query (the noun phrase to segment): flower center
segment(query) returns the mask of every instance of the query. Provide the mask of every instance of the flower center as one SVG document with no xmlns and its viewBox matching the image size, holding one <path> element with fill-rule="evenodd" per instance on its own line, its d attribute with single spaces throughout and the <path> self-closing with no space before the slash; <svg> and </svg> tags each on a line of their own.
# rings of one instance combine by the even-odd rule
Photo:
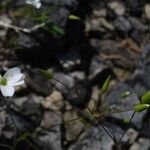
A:
<svg viewBox="0 0 150 150">
<path fill-rule="evenodd" d="M 0 81 L 0 85 L 5 86 L 7 85 L 7 80 L 3 78 L 1 78 Z"/>
</svg>

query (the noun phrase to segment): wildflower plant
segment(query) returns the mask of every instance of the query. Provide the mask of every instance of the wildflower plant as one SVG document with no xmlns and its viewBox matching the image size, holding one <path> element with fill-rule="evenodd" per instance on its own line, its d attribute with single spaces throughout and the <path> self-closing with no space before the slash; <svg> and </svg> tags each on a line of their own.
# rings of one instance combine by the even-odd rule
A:
<svg viewBox="0 0 150 150">
<path fill-rule="evenodd" d="M 24 76 L 22 72 L 21 74 L 21 69 L 17 67 L 10 69 L 5 73 L 3 77 L 0 74 L 0 88 L 1 92 L 4 97 L 12 97 L 14 94 L 15 90 L 15 86 L 21 85 L 24 84 Z"/>
</svg>

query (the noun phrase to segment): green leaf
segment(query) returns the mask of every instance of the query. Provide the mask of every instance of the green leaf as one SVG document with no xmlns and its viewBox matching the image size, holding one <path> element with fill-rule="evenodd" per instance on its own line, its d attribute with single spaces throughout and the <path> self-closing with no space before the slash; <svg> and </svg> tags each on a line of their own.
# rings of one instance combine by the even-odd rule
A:
<svg viewBox="0 0 150 150">
<path fill-rule="evenodd" d="M 18 142 L 18 143 L 27 139 L 27 137 L 29 137 L 31 135 L 29 131 L 26 132 L 19 137 L 18 137 L 16 141 Z"/>
<path fill-rule="evenodd" d="M 68 18 L 71 20 L 79 20 L 81 19 L 77 16 L 73 15 L 69 15 Z"/>
<path fill-rule="evenodd" d="M 130 122 L 130 119 L 128 118 L 124 118 L 123 121 L 126 125 L 127 124 Z"/>
<path fill-rule="evenodd" d="M 64 35 L 65 34 L 63 29 L 58 26 L 54 24 L 52 25 L 50 26 L 52 27 L 50 27 L 53 33 L 55 33 L 60 35 Z"/>
<path fill-rule="evenodd" d="M 141 112 L 149 108 L 150 108 L 150 105 L 148 104 L 138 104 L 134 106 L 134 110 L 137 112 Z"/>
<path fill-rule="evenodd" d="M 126 91 L 122 93 L 120 97 L 124 99 L 124 98 L 128 97 L 131 93 L 130 91 Z"/>
<path fill-rule="evenodd" d="M 141 103 L 144 104 L 150 104 L 150 90 L 146 92 L 145 92 L 141 98 Z"/>
<path fill-rule="evenodd" d="M 46 79 L 51 80 L 53 77 L 53 73 L 49 71 L 41 69 L 38 69 L 37 67 L 37 69 Z"/>
<path fill-rule="evenodd" d="M 109 76 L 108 77 L 105 81 L 101 89 L 102 93 L 104 93 L 108 91 L 109 86 L 111 78 L 111 75 Z"/>
</svg>

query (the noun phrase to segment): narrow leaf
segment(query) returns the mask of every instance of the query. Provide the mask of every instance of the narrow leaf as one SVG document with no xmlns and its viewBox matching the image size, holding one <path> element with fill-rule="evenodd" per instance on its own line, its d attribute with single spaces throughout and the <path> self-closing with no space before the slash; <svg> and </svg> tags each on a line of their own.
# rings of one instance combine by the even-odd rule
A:
<svg viewBox="0 0 150 150">
<path fill-rule="evenodd" d="M 141 112 L 149 108 L 150 108 L 150 105 L 148 104 L 138 104 L 134 106 L 134 110 L 137 112 Z"/>
<path fill-rule="evenodd" d="M 144 104 L 150 104 L 150 90 L 146 92 L 145 92 L 141 98 L 141 103 Z"/>
<path fill-rule="evenodd" d="M 126 91 L 122 93 L 120 97 L 124 99 L 124 98 L 128 97 L 131 93 L 130 91 Z"/>
<path fill-rule="evenodd" d="M 50 80 L 53 78 L 53 73 L 49 71 L 41 69 L 38 69 L 37 67 L 37 69 L 41 74 L 42 75 L 47 79 Z"/>
<path fill-rule="evenodd" d="M 108 91 L 109 86 L 111 78 L 111 75 L 109 76 L 108 77 L 105 81 L 101 89 L 102 93 L 104 93 Z"/>
<path fill-rule="evenodd" d="M 57 34 L 62 35 L 64 35 L 65 34 L 63 29 L 58 26 L 54 24 L 52 25 L 51 26 L 51 30 Z"/>
<path fill-rule="evenodd" d="M 17 141 L 18 143 L 25 140 L 31 135 L 29 131 L 26 132 L 19 137 L 18 136 Z"/>
<path fill-rule="evenodd" d="M 71 20 L 79 20 L 81 19 L 77 16 L 73 15 L 69 15 L 68 18 Z"/>
</svg>

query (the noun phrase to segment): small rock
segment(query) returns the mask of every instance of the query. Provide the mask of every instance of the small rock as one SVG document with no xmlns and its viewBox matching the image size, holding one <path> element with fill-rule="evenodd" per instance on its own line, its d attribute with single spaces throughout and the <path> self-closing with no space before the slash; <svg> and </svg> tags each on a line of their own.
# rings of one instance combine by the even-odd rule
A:
<svg viewBox="0 0 150 150">
<path fill-rule="evenodd" d="M 67 111 L 71 111 L 73 108 L 71 104 L 67 101 L 65 101 L 65 110 Z"/>
<path fill-rule="evenodd" d="M 107 13 L 107 11 L 104 7 L 103 9 L 97 10 L 93 10 L 93 15 L 97 17 L 106 17 Z"/>
<path fill-rule="evenodd" d="M 11 139 L 14 137 L 14 132 L 11 130 L 5 130 L 4 129 L 3 134 L 5 138 L 10 140 Z"/>
<path fill-rule="evenodd" d="M 81 64 L 81 60 L 80 53 L 77 51 L 72 51 L 74 50 L 70 51 L 63 53 L 65 52 L 59 53 L 58 53 L 56 57 L 57 57 L 57 59 L 62 66 L 65 70 L 69 71 L 73 69 Z"/>
<path fill-rule="evenodd" d="M 41 122 L 41 123 L 40 127 L 41 125 L 45 130 L 42 129 L 42 131 L 46 134 L 42 134 L 39 136 L 38 137 L 36 141 L 39 146 L 44 150 L 52 149 L 53 150 L 62 150 L 61 143 L 61 137 L 60 124 L 61 126 L 62 120 L 62 116 L 60 112 L 58 111 L 45 111 L 44 114 L 43 118 Z M 58 125 L 59 123 L 60 125 Z M 47 131 L 48 130 L 50 131 Z"/>
<path fill-rule="evenodd" d="M 69 74 L 74 78 L 81 80 L 84 80 L 85 78 L 85 72 L 75 71 Z"/>
<path fill-rule="evenodd" d="M 133 29 L 144 32 L 146 28 L 143 23 L 142 25 L 142 22 L 140 22 L 139 18 L 132 17 L 128 17 L 129 21 L 131 24 L 133 28 Z"/>
<path fill-rule="evenodd" d="M 54 12 L 55 13 L 50 15 L 53 16 L 51 18 L 52 22 L 53 22 L 58 25 L 62 27 L 64 27 L 68 18 L 69 11 L 68 10 L 64 8 L 60 8 L 60 9 Z"/>
<path fill-rule="evenodd" d="M 18 113 L 14 111 L 11 111 L 11 118 L 9 113 L 8 116 L 6 119 L 6 126 L 10 127 L 12 129 L 16 129 L 17 126 L 18 131 L 23 132 L 27 132 L 27 131 L 35 129 L 35 127 L 36 127 L 38 123 L 37 120 L 34 119 L 34 120 L 31 119 L 32 117 L 31 118 L 23 115 L 19 115 L 22 113 Z"/>
<path fill-rule="evenodd" d="M 40 107 L 40 102 L 44 99 L 40 96 L 37 96 L 33 94 L 30 95 L 28 95 L 25 102 L 24 98 L 22 98 L 23 103 L 21 102 L 22 103 L 22 107 L 19 108 L 25 113 L 23 114 L 30 116 L 35 115 L 39 116 L 41 112 Z M 17 101 L 16 104 L 18 105 L 20 105 L 20 103 L 17 104 Z"/>
<path fill-rule="evenodd" d="M 114 25 L 106 20 L 105 18 L 100 18 L 100 22 L 101 26 L 105 27 L 106 29 L 111 30 L 113 31 L 114 29 Z"/>
<path fill-rule="evenodd" d="M 125 11 L 125 6 L 123 5 L 124 4 L 118 1 L 116 1 L 112 2 L 114 1 L 110 2 L 109 1 L 108 6 L 118 15 L 124 15 Z"/>
<path fill-rule="evenodd" d="M 90 18 L 86 20 L 85 23 L 85 30 L 86 32 L 95 31 L 105 32 L 105 29 L 101 26 L 101 22 L 99 21 L 101 21 L 99 17 L 98 19 L 92 18 L 93 19 Z"/>
<path fill-rule="evenodd" d="M 22 47 L 23 48 L 29 49 L 33 48 L 36 44 L 35 40 L 31 37 L 28 35 L 23 34 L 25 33 L 20 33 L 19 37 L 17 43 L 18 41 L 18 46 Z"/>
<path fill-rule="evenodd" d="M 146 4 L 145 7 L 145 12 L 148 19 L 150 19 L 150 4 Z"/>
<path fill-rule="evenodd" d="M 47 109 L 57 110 L 61 110 L 61 108 L 62 108 L 64 104 L 63 103 L 63 98 L 62 94 L 58 91 L 53 91 L 50 95 L 41 101 L 42 106 Z"/>
<path fill-rule="evenodd" d="M 110 115 L 116 118 L 121 119 L 124 123 L 124 120 L 129 120 L 131 117 L 133 113 L 133 110 L 122 112 L 119 111 L 121 111 L 131 109 L 133 109 L 133 106 L 138 103 L 139 103 L 139 99 L 135 92 L 133 90 L 128 84 L 122 83 L 116 87 L 109 91 L 106 96 L 104 105 L 107 105 L 103 107 L 106 107 L 110 112 L 113 111 L 118 112 L 120 113 L 110 113 Z M 132 121 L 132 122 L 137 128 L 141 128 L 142 126 L 142 119 L 146 112 L 142 112 L 140 113 L 136 113 L 133 118 Z M 130 95 L 128 97 L 124 98 L 121 96 L 127 91 L 131 92 L 130 93 Z"/>
<path fill-rule="evenodd" d="M 127 130 L 126 134 L 129 144 L 132 144 L 136 139 L 139 133 L 135 130 L 131 128 Z"/>
<path fill-rule="evenodd" d="M 42 135 L 38 136 L 38 137 L 35 142 L 40 146 L 42 150 L 51 150 L 49 149 L 54 150 L 62 150 L 61 143 L 61 135 L 59 131 L 53 131 L 55 132 L 49 131 L 44 135 Z"/>
<path fill-rule="evenodd" d="M 58 90 L 61 91 L 62 94 L 68 94 L 68 90 L 73 88 L 75 83 L 75 82 L 73 77 L 68 75 L 69 74 L 65 74 L 62 72 L 58 72 L 54 74 L 54 78 L 58 80 L 59 81 L 53 80 L 52 81 Z"/>
<path fill-rule="evenodd" d="M 65 124 L 66 132 L 66 139 L 69 141 L 73 141 L 78 139 L 79 135 L 83 132 L 84 128 L 84 124 L 82 123 L 80 119 L 76 120 L 75 120 L 71 122 L 69 122 Z M 70 112 L 66 112 L 63 117 L 64 118 L 64 122 L 66 122 L 70 120 L 78 118 L 78 114 L 77 116 L 76 112 L 72 111 L 68 111 Z"/>
<path fill-rule="evenodd" d="M 13 104 L 14 102 L 16 106 L 20 108 L 22 107 L 24 102 L 28 100 L 27 96 L 23 96 L 25 97 L 21 97 L 13 99 Z"/>
<path fill-rule="evenodd" d="M 86 150 L 84 149 L 89 150 L 112 150 L 112 147 L 114 143 L 113 142 L 110 138 L 106 133 L 104 130 L 102 130 L 99 126 L 95 126 L 97 127 L 88 128 L 79 138 L 69 149 L 70 150 Z M 116 138 L 119 138 L 123 132 L 124 131 L 120 128 L 111 124 L 106 127 L 106 124 L 105 126 L 107 129 L 108 130 L 113 134 L 115 134 Z"/>
<path fill-rule="evenodd" d="M 95 39 L 91 39 L 90 42 L 91 45 L 95 48 L 98 53 L 104 52 L 105 54 L 118 53 L 120 50 L 118 42 L 117 42 L 113 40 L 103 40 Z"/>
<path fill-rule="evenodd" d="M 29 86 L 34 90 L 39 93 L 47 96 L 48 95 L 52 92 L 52 86 L 51 82 L 44 78 L 38 71 L 34 70 L 31 70 L 31 69 L 27 71 L 26 76 L 26 81 Z"/>
<path fill-rule="evenodd" d="M 60 81 L 53 81 L 54 84 L 59 91 L 61 91 L 61 92 L 67 101 L 74 106 L 81 108 L 84 108 L 85 106 L 85 105 L 89 99 L 91 90 L 91 86 L 89 81 L 87 79 L 83 80 L 75 79 L 70 75 L 62 73 L 58 73 L 58 71 L 54 76 L 55 80 L 56 79 Z"/>
<path fill-rule="evenodd" d="M 60 112 L 58 111 L 45 111 L 43 117 L 42 121 L 41 122 L 41 126 L 45 128 L 50 128 L 58 124 L 61 124 L 62 122 L 61 116 L 62 117 Z M 55 127 L 58 129 L 58 126 Z"/>
<path fill-rule="evenodd" d="M 91 62 L 91 64 L 89 70 L 89 78 L 92 82 L 94 84 L 99 84 L 97 85 L 101 86 L 107 77 L 111 74 L 112 74 L 111 70 L 108 66 L 108 65 L 103 62 L 100 58 L 101 57 L 95 56 L 94 56 Z"/>
<path fill-rule="evenodd" d="M 128 19 L 122 16 L 120 16 L 116 18 L 114 22 L 114 27 L 115 25 L 116 30 L 123 31 L 121 32 L 128 33 L 132 28 L 132 27 Z"/>
<path fill-rule="evenodd" d="M 150 146 L 150 140 L 145 138 L 139 138 L 137 142 L 136 142 L 131 146 L 129 150 L 149 150 Z"/>
<path fill-rule="evenodd" d="M 92 110 L 93 109 L 95 105 L 98 100 L 99 90 L 98 91 L 98 86 L 94 86 L 92 89 L 91 99 L 90 100 L 88 104 L 88 107 Z"/>
<path fill-rule="evenodd" d="M 1 15 L 0 18 L 0 26 L 1 28 L 1 23 L 3 25 L 8 24 L 9 25 L 13 22 L 11 20 L 8 16 L 4 15 Z M 3 27 L 2 25 L 2 29 L 0 28 L 0 40 L 3 40 L 1 41 L 5 40 L 7 34 L 8 28 L 7 27 Z"/>
</svg>

